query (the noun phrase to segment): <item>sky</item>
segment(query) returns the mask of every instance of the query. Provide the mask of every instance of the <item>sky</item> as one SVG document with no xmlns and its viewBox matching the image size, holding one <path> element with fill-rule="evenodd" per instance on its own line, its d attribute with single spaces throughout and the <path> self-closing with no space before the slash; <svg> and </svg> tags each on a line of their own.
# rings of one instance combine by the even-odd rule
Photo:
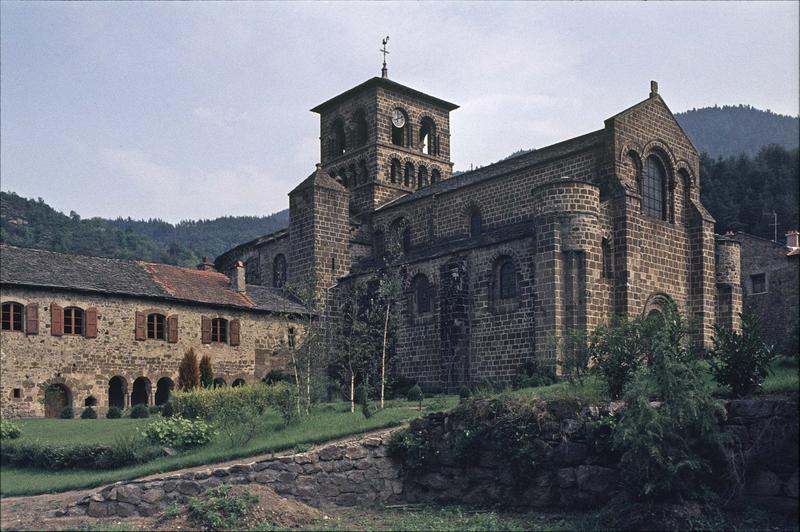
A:
<svg viewBox="0 0 800 532">
<path fill-rule="evenodd" d="M 674 112 L 717 104 L 742 104 L 798 116 L 799 2 L 403 2 L 1 2 L 0 14 L 0 189 L 28 197 L 39 197 L 63 212 L 75 211 L 82 216 L 158 218 L 173 222 L 230 215 L 266 215 L 288 207 L 287 193 L 311 172 L 319 158 L 319 120 L 308 109 L 380 73 L 382 37 L 389 35 L 389 78 L 461 106 L 451 114 L 451 155 L 457 171 L 488 164 L 519 150 L 540 147 L 601 128 L 605 119 L 648 96 L 650 79 L 659 81 L 659 92 Z"/>
</svg>

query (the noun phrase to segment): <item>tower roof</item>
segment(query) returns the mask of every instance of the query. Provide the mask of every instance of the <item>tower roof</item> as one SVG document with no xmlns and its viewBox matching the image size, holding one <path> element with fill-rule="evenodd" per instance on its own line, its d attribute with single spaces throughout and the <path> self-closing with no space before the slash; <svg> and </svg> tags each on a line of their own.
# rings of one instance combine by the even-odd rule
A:
<svg viewBox="0 0 800 532">
<path fill-rule="evenodd" d="M 320 113 L 344 100 L 353 96 L 358 93 L 373 87 L 380 87 L 409 95 L 429 102 L 435 105 L 440 106 L 449 111 L 456 110 L 459 106 L 450 102 L 434 97 L 386 78 L 374 77 L 322 103 L 311 109 L 311 112 Z"/>
</svg>

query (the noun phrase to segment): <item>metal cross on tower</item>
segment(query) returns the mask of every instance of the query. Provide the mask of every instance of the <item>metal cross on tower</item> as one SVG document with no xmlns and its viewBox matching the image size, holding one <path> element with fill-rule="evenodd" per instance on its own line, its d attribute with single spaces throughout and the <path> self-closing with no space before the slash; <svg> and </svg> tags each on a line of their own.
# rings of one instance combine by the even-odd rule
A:
<svg viewBox="0 0 800 532">
<path fill-rule="evenodd" d="M 383 48 L 380 50 L 383 54 L 383 64 L 381 73 L 383 78 L 388 78 L 388 71 L 386 61 L 386 55 L 390 53 L 386 50 L 386 46 L 389 40 L 389 36 L 387 36 L 382 40 Z"/>
</svg>

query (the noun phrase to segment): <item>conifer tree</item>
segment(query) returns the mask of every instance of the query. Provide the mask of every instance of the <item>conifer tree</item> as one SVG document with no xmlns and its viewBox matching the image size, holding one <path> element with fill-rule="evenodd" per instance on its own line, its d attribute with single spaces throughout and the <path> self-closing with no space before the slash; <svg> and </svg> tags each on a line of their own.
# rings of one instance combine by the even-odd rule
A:
<svg viewBox="0 0 800 532">
<path fill-rule="evenodd" d="M 212 387 L 214 378 L 213 375 L 213 371 L 210 356 L 206 354 L 201 357 L 199 365 L 200 384 L 205 388 Z"/>
<path fill-rule="evenodd" d="M 197 357 L 192 347 L 185 354 L 179 367 L 178 384 L 178 388 L 183 391 L 189 391 L 198 386 L 200 377 Z"/>
</svg>

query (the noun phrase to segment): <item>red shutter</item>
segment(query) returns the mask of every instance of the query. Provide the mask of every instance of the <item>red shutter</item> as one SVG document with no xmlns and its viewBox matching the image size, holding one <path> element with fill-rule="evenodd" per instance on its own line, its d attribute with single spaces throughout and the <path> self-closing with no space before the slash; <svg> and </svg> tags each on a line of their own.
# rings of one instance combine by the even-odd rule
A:
<svg viewBox="0 0 800 532">
<path fill-rule="evenodd" d="M 85 337 L 88 338 L 96 338 L 97 334 L 97 308 L 91 307 L 87 308 L 85 314 L 86 318 Z"/>
<path fill-rule="evenodd" d="M 30 303 L 25 307 L 26 313 L 26 319 L 25 328 L 26 334 L 30 335 L 34 335 L 38 334 L 39 325 L 38 310 L 38 303 Z"/>
<path fill-rule="evenodd" d="M 50 307 L 51 313 L 51 334 L 54 336 L 63 336 L 63 323 L 64 319 L 63 308 L 58 305 L 52 302 Z"/>
<path fill-rule="evenodd" d="M 167 319 L 167 338 L 169 343 L 177 343 L 178 339 L 178 315 L 170 315 Z"/>
<path fill-rule="evenodd" d="M 142 312 L 136 312 L 135 317 L 135 340 L 146 340 L 146 315 Z"/>
<path fill-rule="evenodd" d="M 201 320 L 201 341 L 203 344 L 207 344 L 211 343 L 211 319 L 202 315 Z"/>
<path fill-rule="evenodd" d="M 240 321 L 237 319 L 232 319 L 229 324 L 230 342 L 230 346 L 238 346 L 240 343 Z"/>
</svg>

